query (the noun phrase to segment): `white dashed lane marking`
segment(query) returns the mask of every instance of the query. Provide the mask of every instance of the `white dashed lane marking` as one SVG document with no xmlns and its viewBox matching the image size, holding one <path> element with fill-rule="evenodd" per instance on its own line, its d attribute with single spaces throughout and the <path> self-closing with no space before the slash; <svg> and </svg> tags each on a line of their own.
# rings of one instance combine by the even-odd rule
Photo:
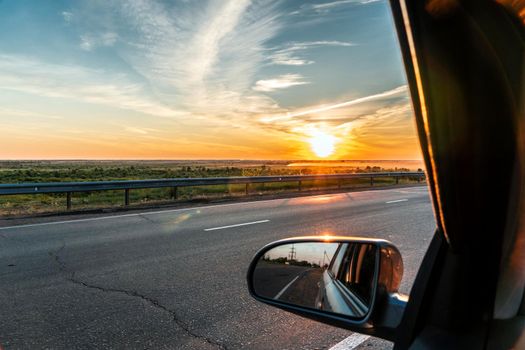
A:
<svg viewBox="0 0 525 350">
<path fill-rule="evenodd" d="M 261 221 L 257 221 L 244 223 L 230 225 L 217 227 L 204 229 L 204 231 L 211 231 L 224 229 L 237 227 L 251 225 L 269 222 L 271 220 L 259 220 Z"/>
<path fill-rule="evenodd" d="M 354 349 L 360 345 L 370 337 L 370 336 L 357 333 L 354 333 L 340 342 L 336 344 L 328 350 L 350 350 Z"/>
<path fill-rule="evenodd" d="M 397 200 L 395 200 L 384 202 L 388 204 L 403 202 L 408 201 L 408 199 L 401 199 Z"/>
</svg>

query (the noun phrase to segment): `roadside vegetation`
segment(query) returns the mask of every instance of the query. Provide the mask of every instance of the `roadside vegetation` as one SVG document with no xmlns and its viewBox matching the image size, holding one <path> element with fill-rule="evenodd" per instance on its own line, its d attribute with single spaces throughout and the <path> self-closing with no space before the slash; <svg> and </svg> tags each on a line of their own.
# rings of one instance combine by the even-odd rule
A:
<svg viewBox="0 0 525 350">
<path fill-rule="evenodd" d="M 354 173 L 393 171 L 421 171 L 420 162 L 410 161 L 345 161 L 329 162 L 253 161 L 206 161 L 0 161 L 0 183 L 27 183 L 128 180 L 174 178 L 249 176 Z M 245 196 L 245 185 L 216 185 L 212 186 L 183 187 L 178 189 L 176 200 L 170 188 L 131 190 L 130 195 L 130 206 L 146 206 L 188 201 L 202 201 L 217 200 Z M 0 196 L 0 217 L 52 212 L 61 212 L 65 210 L 65 194 L 46 194 L 44 195 L 22 195 Z M 124 205 L 123 198 L 123 191 L 105 191 L 86 193 L 72 193 L 72 210 L 82 210 L 106 208 L 117 208 Z M 298 191 L 297 183 L 269 183 L 265 184 L 251 184 L 249 188 L 249 196 L 259 196 L 294 191 Z M 338 188 L 339 184 L 335 181 L 304 181 L 301 187 L 301 191 L 318 191 Z M 369 179 L 353 179 L 344 181 L 340 185 L 344 188 L 370 187 Z M 375 178 L 374 186 L 392 185 L 396 182 L 391 178 Z M 401 179 L 400 184 L 417 182 L 417 179 Z"/>
</svg>

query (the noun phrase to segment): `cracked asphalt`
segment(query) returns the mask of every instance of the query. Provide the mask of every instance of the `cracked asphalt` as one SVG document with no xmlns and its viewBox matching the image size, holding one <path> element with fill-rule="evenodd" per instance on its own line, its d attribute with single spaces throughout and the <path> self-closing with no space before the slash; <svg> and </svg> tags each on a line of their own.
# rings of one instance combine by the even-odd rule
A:
<svg viewBox="0 0 525 350">
<path fill-rule="evenodd" d="M 435 228 L 435 223 L 426 187 L 411 187 L 273 200 L 181 209 L 130 213 L 111 216 L 105 215 L 45 218 L 20 221 L 0 220 L 0 345 L 7 349 L 294 349 L 327 349 L 349 336 L 350 332 L 305 319 L 256 302 L 247 294 L 245 277 L 247 267 L 254 253 L 265 244 L 277 239 L 300 235 L 332 234 L 384 238 L 397 245 L 404 257 L 405 273 L 401 290 L 407 294 Z M 390 348 L 389 343 L 370 339 L 361 346 L 367 348 Z M 204 229 L 257 221 L 262 223 L 208 231 Z"/>
<path fill-rule="evenodd" d="M 139 292 L 113 288 L 108 288 L 101 286 L 91 284 L 75 278 L 75 271 L 70 272 L 68 271 L 65 263 L 60 259 L 60 252 L 66 247 L 63 244 L 58 251 L 48 253 L 54 258 L 58 265 L 60 270 L 68 275 L 67 280 L 71 282 L 87 288 L 93 289 L 108 293 L 122 293 L 129 296 L 139 298 L 150 304 L 153 307 L 157 308 L 166 312 L 172 316 L 173 321 L 189 335 L 195 338 L 203 340 L 205 342 L 222 349 L 227 349 L 224 345 L 216 342 L 206 337 L 194 333 L 188 326 L 178 319 L 176 312 L 167 308 L 158 301 L 147 296 L 137 293 Z"/>
</svg>

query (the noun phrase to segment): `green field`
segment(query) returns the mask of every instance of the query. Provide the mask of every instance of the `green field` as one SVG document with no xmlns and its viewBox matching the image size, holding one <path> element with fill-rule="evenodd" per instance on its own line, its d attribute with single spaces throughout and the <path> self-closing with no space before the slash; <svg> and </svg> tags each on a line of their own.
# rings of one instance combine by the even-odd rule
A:
<svg viewBox="0 0 525 350">
<path fill-rule="evenodd" d="M 0 183 L 55 182 L 123 180 L 210 177 L 283 175 L 352 173 L 391 171 L 412 171 L 421 170 L 420 161 L 344 161 L 330 162 L 282 161 L 193 160 L 189 161 L 0 161 Z M 130 191 L 130 206 L 144 206 L 174 202 L 195 201 L 206 201 L 215 199 L 245 196 L 245 185 L 216 185 L 178 188 L 176 200 L 170 188 L 134 190 Z M 0 196 L 0 216 L 4 217 L 29 214 L 65 211 L 66 200 L 64 194 L 47 194 L 45 195 L 22 195 Z M 86 193 L 74 193 L 72 197 L 72 210 L 80 210 L 122 207 L 124 203 L 123 191 L 105 191 Z M 250 184 L 249 195 L 256 196 L 285 192 L 298 191 L 298 183 L 285 183 Z M 301 187 L 302 191 L 308 191 L 338 188 L 339 184 L 335 181 L 304 181 Z M 354 179 L 341 182 L 341 186 L 345 188 L 370 187 L 369 179 Z M 373 181 L 375 186 L 391 185 L 395 183 L 392 178 L 378 178 Z M 417 179 L 401 179 L 400 183 L 414 183 Z"/>
</svg>

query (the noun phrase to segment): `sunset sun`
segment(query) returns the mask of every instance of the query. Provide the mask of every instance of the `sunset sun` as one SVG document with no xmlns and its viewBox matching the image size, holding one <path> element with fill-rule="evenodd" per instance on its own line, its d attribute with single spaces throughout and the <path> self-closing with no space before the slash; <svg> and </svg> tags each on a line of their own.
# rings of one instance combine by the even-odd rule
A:
<svg viewBox="0 0 525 350">
<path fill-rule="evenodd" d="M 321 131 L 316 131 L 308 140 L 310 144 L 311 149 L 317 156 L 322 158 L 327 157 L 333 154 L 335 150 L 336 137 Z"/>
</svg>

